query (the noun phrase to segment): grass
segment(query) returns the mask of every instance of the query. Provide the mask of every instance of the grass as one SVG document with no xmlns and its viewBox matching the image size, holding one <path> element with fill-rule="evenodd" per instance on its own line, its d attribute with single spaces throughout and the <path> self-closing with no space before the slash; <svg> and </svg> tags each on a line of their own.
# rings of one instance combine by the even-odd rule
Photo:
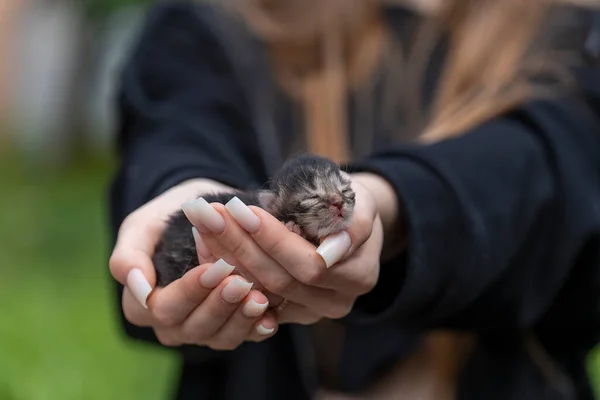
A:
<svg viewBox="0 0 600 400">
<path fill-rule="evenodd" d="M 49 400 L 166 399 L 177 374 L 177 361 L 171 353 L 149 346 L 132 342 L 124 337 L 117 323 L 107 262 L 109 251 L 106 212 L 106 189 L 111 171 L 110 163 L 89 159 L 72 164 L 59 172 L 43 168 L 24 170 L 22 163 L 6 161 L 0 163 L 0 355 L 0 400 Z M 590 365 L 595 385 L 600 390 L 600 353 L 596 352 L 590 356 Z"/>
<path fill-rule="evenodd" d="M 167 399 L 176 372 L 177 362 L 171 353 L 125 339 L 118 326 L 107 263 L 109 249 L 105 208 L 106 188 L 110 170 L 106 163 L 75 164 L 59 175 L 38 170 L 28 172 L 17 169 L 18 164 L 2 165 L 0 176 L 0 222 L 0 400 Z"/>
</svg>

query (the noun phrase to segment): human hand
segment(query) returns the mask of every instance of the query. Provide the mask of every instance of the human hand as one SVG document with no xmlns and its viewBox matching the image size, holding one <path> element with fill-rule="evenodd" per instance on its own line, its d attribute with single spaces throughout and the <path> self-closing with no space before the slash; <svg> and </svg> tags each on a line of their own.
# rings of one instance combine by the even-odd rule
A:
<svg viewBox="0 0 600 400">
<path fill-rule="evenodd" d="M 180 208 L 182 203 L 197 197 L 198 193 L 209 190 L 228 188 L 211 181 L 195 180 L 179 185 L 146 204 L 128 216 L 120 227 L 117 243 L 110 258 L 110 270 L 113 277 L 124 286 L 122 305 L 125 318 L 134 325 L 153 328 L 159 341 L 165 346 L 178 346 L 184 344 L 204 345 L 217 350 L 236 348 L 245 341 L 262 341 L 276 333 L 277 325 L 274 313 L 267 312 L 268 300 L 262 292 L 252 289 L 252 285 L 240 277 L 230 275 L 235 268 L 222 260 L 214 262 L 199 251 L 199 260 L 201 265 L 188 271 L 183 277 L 162 288 L 154 288 L 156 275 L 152 260 L 154 249 L 165 226 L 166 217 Z M 198 244 L 199 237 L 195 235 Z"/>
<path fill-rule="evenodd" d="M 363 184 L 353 181 L 353 188 L 356 194 L 356 203 L 352 220 L 347 231 L 330 236 L 323 241 L 318 249 L 300 236 L 289 231 L 283 224 L 261 208 L 252 206 L 248 207 L 236 198 L 224 206 L 216 203 L 211 205 L 201 201 L 191 204 L 186 211 L 188 218 L 199 230 L 204 244 L 211 254 L 243 268 L 266 290 L 288 300 L 288 305 L 278 313 L 278 323 L 290 323 L 311 324 L 323 318 L 341 318 L 349 313 L 357 297 L 370 291 L 376 283 L 379 275 L 379 259 L 383 242 L 383 232 L 382 225 L 373 196 Z"/>
</svg>

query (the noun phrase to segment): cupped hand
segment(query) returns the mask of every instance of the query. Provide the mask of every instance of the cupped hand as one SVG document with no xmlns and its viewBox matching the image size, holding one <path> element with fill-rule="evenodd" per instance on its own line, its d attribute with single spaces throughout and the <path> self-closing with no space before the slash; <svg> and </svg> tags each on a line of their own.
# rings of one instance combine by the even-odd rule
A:
<svg viewBox="0 0 600 400">
<path fill-rule="evenodd" d="M 267 310 L 269 304 L 265 294 L 252 288 L 252 284 L 239 276 L 231 275 L 235 267 L 222 260 L 210 259 L 201 253 L 202 246 L 198 246 L 200 265 L 190 270 L 181 278 L 164 287 L 155 287 L 156 275 L 152 260 L 154 249 L 165 226 L 166 218 L 185 202 L 197 197 L 197 193 L 215 188 L 218 184 L 201 180 L 194 180 L 182 184 L 166 192 L 129 215 L 120 227 L 117 242 L 110 259 L 110 270 L 113 277 L 124 286 L 122 305 L 125 318 L 134 325 L 153 328 L 158 340 L 166 346 L 177 346 L 185 344 L 202 345 L 218 350 L 233 349 L 245 341 L 262 341 L 276 333 L 277 327 L 276 316 Z"/>
<path fill-rule="evenodd" d="M 287 300 L 287 306 L 278 312 L 278 323 L 290 323 L 311 324 L 325 317 L 335 319 L 344 317 L 350 312 L 357 297 L 370 291 L 375 285 L 379 276 L 379 263 L 383 242 L 382 224 L 373 195 L 363 184 L 353 180 L 353 188 L 356 194 L 356 204 L 351 222 L 347 230 L 326 238 L 317 249 L 310 243 L 295 233 L 289 231 L 283 224 L 261 208 L 244 205 L 237 197 L 224 206 L 217 203 L 209 204 L 201 200 L 186 205 L 185 213 L 200 232 L 203 244 L 213 256 L 229 261 L 249 272 L 250 278 L 265 290 Z"/>
</svg>

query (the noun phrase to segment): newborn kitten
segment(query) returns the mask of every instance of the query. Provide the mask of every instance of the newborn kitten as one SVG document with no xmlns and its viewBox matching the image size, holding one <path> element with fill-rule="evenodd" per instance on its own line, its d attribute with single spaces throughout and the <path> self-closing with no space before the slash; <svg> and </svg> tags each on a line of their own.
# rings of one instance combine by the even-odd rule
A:
<svg viewBox="0 0 600 400">
<path fill-rule="evenodd" d="M 339 170 L 339 166 L 329 159 L 313 155 L 302 155 L 289 159 L 268 183 L 268 188 L 255 191 L 240 191 L 201 195 L 209 203 L 216 202 L 224 204 L 236 196 L 247 205 L 259 206 L 284 223 L 289 230 L 302 236 L 317 246 L 320 238 L 344 230 L 349 224 L 355 204 L 355 194 L 351 187 L 351 180 Z M 164 286 L 179 278 L 188 270 L 198 265 L 198 259 L 192 231 L 192 225 L 181 210 L 171 216 L 155 251 L 153 261 L 157 274 L 157 286 Z"/>
</svg>

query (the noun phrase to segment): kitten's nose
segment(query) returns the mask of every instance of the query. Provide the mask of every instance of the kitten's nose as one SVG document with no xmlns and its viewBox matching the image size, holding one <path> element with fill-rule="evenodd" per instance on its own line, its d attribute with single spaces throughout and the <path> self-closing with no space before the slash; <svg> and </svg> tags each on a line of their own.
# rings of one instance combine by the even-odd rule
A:
<svg viewBox="0 0 600 400">
<path fill-rule="evenodd" d="M 332 202 L 331 205 L 339 210 L 341 210 L 343 207 L 343 202 L 341 201 L 334 201 L 336 202 Z"/>
</svg>

